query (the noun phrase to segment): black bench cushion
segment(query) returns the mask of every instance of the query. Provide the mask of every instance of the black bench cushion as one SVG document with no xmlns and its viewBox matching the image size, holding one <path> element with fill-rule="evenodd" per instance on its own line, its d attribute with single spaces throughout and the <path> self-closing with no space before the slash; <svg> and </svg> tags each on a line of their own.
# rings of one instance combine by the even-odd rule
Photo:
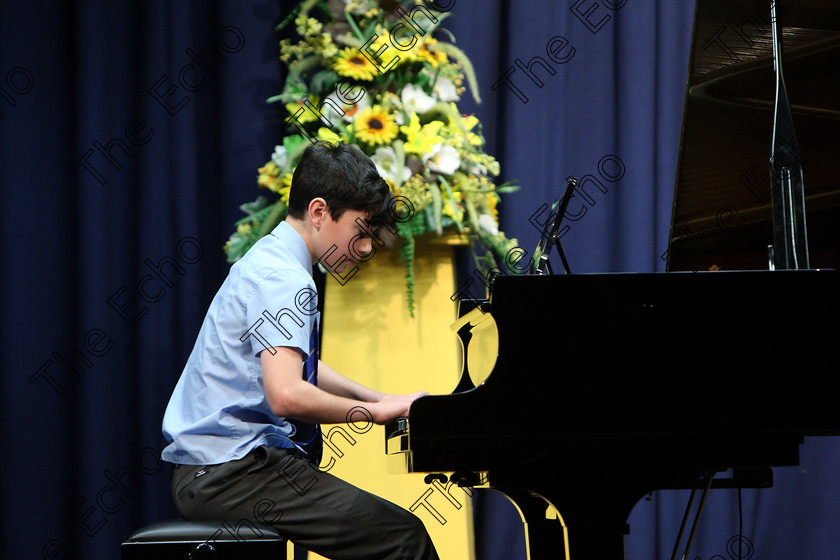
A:
<svg viewBox="0 0 840 560">
<path fill-rule="evenodd" d="M 167 520 L 148 525 L 134 532 L 129 538 L 127 542 L 186 542 L 209 541 L 220 542 L 250 540 L 285 540 L 274 528 L 258 525 L 250 521 L 203 521 Z"/>
</svg>

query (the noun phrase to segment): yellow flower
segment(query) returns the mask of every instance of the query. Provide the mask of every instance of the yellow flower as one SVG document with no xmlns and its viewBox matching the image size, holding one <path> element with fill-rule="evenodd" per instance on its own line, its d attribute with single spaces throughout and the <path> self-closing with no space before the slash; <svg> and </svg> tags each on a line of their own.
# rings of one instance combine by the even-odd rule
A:
<svg viewBox="0 0 840 560">
<path fill-rule="evenodd" d="M 499 219 L 497 206 L 499 199 L 498 195 L 494 193 L 486 193 L 485 195 L 486 205 L 497 224 Z"/>
<path fill-rule="evenodd" d="M 350 48 L 348 47 L 340 51 L 334 64 L 334 70 L 340 75 L 358 80 L 367 81 L 373 80 L 377 71 L 373 64 L 357 49 Z"/>
<path fill-rule="evenodd" d="M 421 127 L 417 113 L 412 113 L 408 127 L 404 125 L 400 127 L 400 131 L 406 136 L 407 140 L 404 148 L 406 152 L 419 155 L 423 155 L 431 151 L 433 146 L 445 140 L 438 133 L 443 125 L 441 121 L 436 120 L 426 124 Z"/>
<path fill-rule="evenodd" d="M 356 136 L 362 141 L 370 145 L 383 145 L 388 144 L 395 139 L 398 133 L 398 128 L 394 120 L 393 116 L 379 106 L 375 105 L 361 112 L 356 118 L 354 122 Z"/>
<path fill-rule="evenodd" d="M 258 169 L 258 185 L 268 189 L 279 194 L 282 201 L 288 205 L 289 190 L 291 185 L 292 177 L 292 173 L 286 173 L 282 179 L 279 177 L 280 169 L 273 161 L 269 161 L 263 167 Z"/>
<path fill-rule="evenodd" d="M 332 36 L 328 33 L 322 33 L 320 39 L 317 43 L 318 47 L 317 49 L 324 58 L 330 58 L 338 54 L 339 51 L 338 48 L 332 40 Z"/>
<path fill-rule="evenodd" d="M 468 116 L 462 116 L 461 122 L 466 130 L 471 131 L 479 122 L 477 118 L 473 114 Z"/>
<path fill-rule="evenodd" d="M 445 131 L 448 135 L 453 136 L 461 135 L 472 145 L 477 147 L 483 144 L 482 138 L 471 130 L 480 122 L 474 115 L 459 115 L 457 107 L 454 103 L 450 103 L 451 110 L 449 114 L 449 121 Z"/>
<path fill-rule="evenodd" d="M 291 117 L 300 124 L 304 124 L 318 120 L 318 117 L 311 108 L 304 105 L 303 100 L 300 101 L 286 104 L 285 107 Z M 319 97 L 310 95 L 308 99 L 312 107 L 318 108 L 320 103 Z M 295 116 L 300 110 L 300 114 L 296 117 Z"/>
<path fill-rule="evenodd" d="M 316 136 L 319 140 L 323 140 L 327 141 L 331 143 L 336 143 L 340 141 L 346 141 L 346 138 L 325 127 L 321 127 L 317 132 Z"/>
<path fill-rule="evenodd" d="M 378 66 L 380 71 L 385 72 L 392 70 L 396 66 L 413 61 L 414 57 L 411 51 L 405 52 L 400 49 L 394 48 L 394 40 L 389 31 L 377 26 L 376 33 L 377 37 L 370 45 L 367 50 L 372 56 L 376 53 L 379 53 L 375 61 Z"/>
<path fill-rule="evenodd" d="M 437 42 L 437 40 L 429 38 L 431 39 L 424 40 L 422 44 L 416 49 L 415 56 L 419 59 L 430 63 L 433 67 L 437 67 L 440 64 L 449 62 L 446 54 L 440 51 L 429 50 L 429 46 Z"/>
<path fill-rule="evenodd" d="M 280 196 L 280 200 L 288 207 L 290 189 L 293 177 L 292 173 L 286 173 L 283 178 L 279 187 L 277 191 Z"/>
<path fill-rule="evenodd" d="M 268 188 L 270 183 L 277 179 L 280 171 L 279 166 L 272 161 L 270 161 L 262 167 L 258 169 L 259 176 L 258 177 L 258 183 L 260 186 Z"/>
<path fill-rule="evenodd" d="M 304 36 L 310 36 L 319 34 L 324 26 L 320 22 L 313 18 L 309 18 L 305 14 L 301 13 L 296 17 L 295 21 L 296 29 L 299 35 Z"/>
<path fill-rule="evenodd" d="M 448 216 L 454 220 L 461 222 L 463 221 L 464 211 L 461 205 L 461 201 L 463 200 L 463 194 L 459 192 L 453 192 L 453 197 L 455 201 L 454 206 L 451 202 L 444 200 L 441 211 L 443 215 Z"/>
<path fill-rule="evenodd" d="M 416 211 L 419 211 L 426 207 L 434 205 L 434 200 L 426 182 L 420 174 L 414 174 L 394 193 L 408 198 L 414 206 Z"/>
</svg>

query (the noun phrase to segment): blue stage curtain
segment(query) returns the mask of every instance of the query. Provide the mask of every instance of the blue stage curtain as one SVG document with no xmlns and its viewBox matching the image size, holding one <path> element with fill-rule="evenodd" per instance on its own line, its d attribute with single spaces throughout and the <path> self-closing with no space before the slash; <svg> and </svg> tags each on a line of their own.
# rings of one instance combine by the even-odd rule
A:
<svg viewBox="0 0 840 560">
<path fill-rule="evenodd" d="M 0 214 L 3 310 L 0 334 L 2 453 L 0 548 L 3 558 L 117 558 L 119 543 L 141 524 L 175 516 L 170 496 L 170 467 L 160 462 L 162 414 L 211 298 L 228 270 L 222 250 L 242 203 L 256 197 L 255 169 L 264 162 L 283 133 L 282 113 L 263 102 L 282 85 L 275 26 L 293 3 L 264 0 L 226 1 L 60 2 L 13 0 L 0 4 Z M 591 178 L 570 209 L 576 217 L 562 240 L 573 272 L 663 271 L 670 216 L 694 2 L 595 0 L 522 1 L 438 0 L 452 14 L 443 22 L 475 65 L 482 104 L 475 104 L 467 93 L 460 107 L 480 117 L 490 152 L 501 161 L 503 180 L 516 179 L 523 189 L 502 201 L 502 228 L 530 252 L 538 241 L 537 212 L 561 193 L 566 175 Z M 840 454 L 836 440 L 807 440 L 802 449 L 802 466 L 777 470 L 775 489 L 743 492 L 743 527 L 757 557 L 826 559 L 837 557 L 840 483 L 834 473 Z M 632 515 L 627 558 L 653 559 L 669 555 L 686 493 L 665 491 L 639 503 Z M 479 560 L 524 558 L 522 531 L 511 506 L 481 491 L 476 497 Z M 735 492 L 715 492 L 691 558 L 733 557 L 726 544 L 739 531 Z M 643 365 L 629 363 L 622 376 Z M 556 353 L 560 376 L 563 350 Z"/>
<path fill-rule="evenodd" d="M 0 555 L 4 558 L 118 558 L 120 542 L 142 524 L 176 516 L 170 494 L 171 466 L 160 462 L 162 415 L 208 306 L 228 269 L 222 247 L 241 213 L 237 206 L 256 197 L 256 169 L 266 161 L 279 135 L 281 118 L 264 102 L 280 84 L 276 24 L 281 21 L 281 5 L 273 1 L 227 2 L 182 1 L 64 2 L 17 0 L 0 4 L 0 112 L 0 181 L 3 191 L 0 216 L 3 240 L 2 403 L 2 533 Z"/>
</svg>

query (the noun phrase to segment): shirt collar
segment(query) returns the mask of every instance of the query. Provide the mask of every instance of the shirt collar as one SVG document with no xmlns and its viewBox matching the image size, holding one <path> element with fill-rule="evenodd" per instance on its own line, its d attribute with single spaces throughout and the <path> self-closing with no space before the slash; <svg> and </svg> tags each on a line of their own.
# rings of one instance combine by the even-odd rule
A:
<svg viewBox="0 0 840 560">
<path fill-rule="evenodd" d="M 309 251 L 307 246 L 301 235 L 290 225 L 286 221 L 282 221 L 274 229 L 271 234 L 285 244 L 295 258 L 301 265 L 311 276 L 313 263 L 312 263 Z"/>
</svg>

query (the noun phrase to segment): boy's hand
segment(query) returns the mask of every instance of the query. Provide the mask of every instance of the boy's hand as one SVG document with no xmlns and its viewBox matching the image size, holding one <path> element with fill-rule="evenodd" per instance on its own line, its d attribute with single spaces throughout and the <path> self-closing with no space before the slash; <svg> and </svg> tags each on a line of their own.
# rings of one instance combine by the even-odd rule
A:
<svg viewBox="0 0 840 560">
<path fill-rule="evenodd" d="M 422 396 L 429 395 L 424 391 L 419 392 L 406 395 L 387 395 L 377 402 L 369 404 L 369 410 L 376 424 L 386 424 L 400 417 L 407 417 L 409 414 L 409 409 L 412 402 Z"/>
</svg>

